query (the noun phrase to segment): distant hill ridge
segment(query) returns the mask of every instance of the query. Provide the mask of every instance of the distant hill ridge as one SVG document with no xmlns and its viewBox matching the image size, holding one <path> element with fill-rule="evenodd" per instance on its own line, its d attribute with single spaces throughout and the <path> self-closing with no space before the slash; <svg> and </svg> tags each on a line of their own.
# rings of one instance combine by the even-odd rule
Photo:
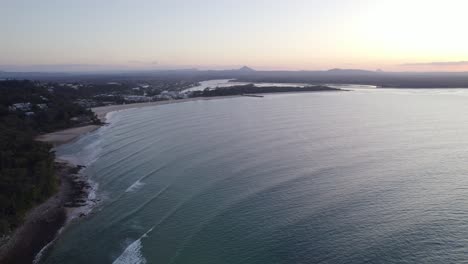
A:
<svg viewBox="0 0 468 264">
<path fill-rule="evenodd" d="M 243 72 L 255 72 L 255 70 L 247 66 L 244 66 L 239 69 L 238 70 L 238 71 Z"/>
<path fill-rule="evenodd" d="M 91 81 L 101 80 L 106 81 L 116 81 L 128 79 L 146 79 L 150 78 L 161 79 L 165 78 L 170 79 L 174 78 L 194 80 L 235 79 L 239 81 L 248 82 L 265 82 L 296 83 L 327 84 L 331 83 L 338 84 L 350 84 L 373 85 L 381 87 L 406 88 L 468 88 L 468 72 L 386 72 L 379 70 L 374 71 L 358 69 L 342 69 L 338 68 L 322 71 L 264 70 L 256 70 L 246 66 L 240 68 L 225 70 L 204 70 L 196 69 L 132 71 L 108 72 L 55 72 L 0 72 L 0 79 L 28 79 L 46 81 L 72 82 Z"/>
</svg>

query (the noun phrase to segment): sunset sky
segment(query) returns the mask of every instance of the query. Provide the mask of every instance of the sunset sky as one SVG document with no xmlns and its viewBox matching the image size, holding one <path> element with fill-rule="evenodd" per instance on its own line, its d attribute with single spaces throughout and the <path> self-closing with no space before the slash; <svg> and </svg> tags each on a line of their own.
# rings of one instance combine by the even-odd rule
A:
<svg viewBox="0 0 468 264">
<path fill-rule="evenodd" d="M 256 69 L 317 70 L 340 68 L 382 69 L 388 71 L 468 71 L 468 41 L 466 13 L 468 9 L 468 1 L 464 0 L 302 0 L 141 0 L 40 0 L 0 0 L 0 70 L 76 71 L 87 70 L 199 68 L 204 69 L 224 69 L 247 65 Z"/>
</svg>

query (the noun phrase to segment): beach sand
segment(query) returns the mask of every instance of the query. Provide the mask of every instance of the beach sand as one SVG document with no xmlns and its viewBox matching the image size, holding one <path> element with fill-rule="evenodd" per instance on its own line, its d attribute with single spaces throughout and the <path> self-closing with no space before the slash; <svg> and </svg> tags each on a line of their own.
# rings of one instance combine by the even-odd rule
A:
<svg viewBox="0 0 468 264">
<path fill-rule="evenodd" d="M 101 126 L 97 125 L 86 125 L 88 126 L 84 126 L 66 129 L 55 132 L 44 134 L 37 137 L 36 140 L 50 143 L 55 147 L 59 146 L 61 145 L 72 141 L 80 136 L 93 131 L 99 128 Z"/>
<path fill-rule="evenodd" d="M 207 100 L 224 99 L 238 97 L 240 96 L 222 96 L 220 97 L 203 97 L 174 100 L 130 104 L 114 105 L 92 108 L 92 111 L 96 113 L 97 117 L 104 123 L 106 122 L 106 115 L 111 112 L 137 108 L 149 107 L 154 106 L 171 104 L 189 102 L 194 101 Z M 36 138 L 39 141 L 51 143 L 55 147 L 68 143 L 74 140 L 83 135 L 93 131 L 99 128 L 99 125 L 85 125 L 87 126 L 82 126 L 58 131 L 41 135 Z"/>
<path fill-rule="evenodd" d="M 97 117 L 103 122 L 105 122 L 107 113 L 129 109 L 147 107 L 154 106 L 171 104 L 188 102 L 205 100 L 209 100 L 226 99 L 240 97 L 238 94 L 234 96 L 227 96 L 205 97 L 200 97 L 184 99 L 174 100 L 161 101 L 144 103 L 127 104 L 119 105 L 113 105 L 100 107 L 92 108 L 92 111 L 96 113 Z"/>
</svg>

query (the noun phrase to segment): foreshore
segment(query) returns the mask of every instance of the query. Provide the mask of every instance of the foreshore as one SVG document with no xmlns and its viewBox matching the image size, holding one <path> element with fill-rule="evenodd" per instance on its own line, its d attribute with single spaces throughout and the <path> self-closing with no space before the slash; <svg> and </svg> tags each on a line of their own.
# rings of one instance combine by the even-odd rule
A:
<svg viewBox="0 0 468 264">
<path fill-rule="evenodd" d="M 81 167 L 77 164 L 71 164 L 56 157 L 56 171 L 60 184 L 58 192 L 53 196 L 48 199 L 28 212 L 22 225 L 15 230 L 8 238 L 0 243 L 0 263 L 5 264 L 13 264 L 33 263 L 53 241 L 69 221 L 87 215 L 81 210 L 87 206 L 90 202 L 94 203 L 97 201 L 87 201 L 90 189 L 88 181 L 83 175 L 79 174 Z M 202 97 L 176 100 L 129 104 L 98 107 L 91 109 L 103 123 L 107 122 L 106 117 L 108 113 L 128 109 L 148 107 L 162 105 L 195 101 L 233 98 L 239 96 L 222 96 L 218 97 Z M 76 127 L 41 135 L 37 139 L 38 141 L 47 142 L 51 144 L 55 147 L 72 142 L 80 137 L 101 127 L 98 125 L 88 125 L 86 126 Z"/>
<path fill-rule="evenodd" d="M 141 108 L 146 107 L 179 103 L 204 100 L 226 99 L 231 98 L 240 97 L 238 96 L 219 96 L 215 97 L 200 97 L 176 100 L 160 101 L 155 102 L 139 103 L 130 104 L 114 105 L 92 108 L 92 111 L 96 113 L 97 117 L 104 123 L 106 122 L 106 115 L 111 112 L 119 111 L 127 109 Z M 56 147 L 70 142 L 85 134 L 93 131 L 99 128 L 99 125 L 88 125 L 84 126 L 71 128 L 41 135 L 37 139 L 37 140 L 50 143 Z"/>
</svg>

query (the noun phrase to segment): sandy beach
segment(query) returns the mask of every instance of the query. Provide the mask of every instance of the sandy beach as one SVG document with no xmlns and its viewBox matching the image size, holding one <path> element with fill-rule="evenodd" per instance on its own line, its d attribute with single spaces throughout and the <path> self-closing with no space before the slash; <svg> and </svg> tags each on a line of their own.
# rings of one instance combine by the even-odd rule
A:
<svg viewBox="0 0 468 264">
<path fill-rule="evenodd" d="M 99 128 L 101 126 L 97 125 L 86 125 L 88 126 L 84 126 L 66 129 L 55 132 L 44 134 L 37 137 L 36 140 L 50 143 L 55 147 L 59 146 L 66 143 L 70 142 L 82 135 L 93 131 Z"/>
<path fill-rule="evenodd" d="M 202 97 L 174 100 L 130 104 L 114 105 L 92 108 L 92 111 L 96 113 L 97 117 L 104 123 L 106 122 L 106 115 L 111 112 L 119 111 L 127 109 L 141 108 L 146 107 L 179 103 L 204 100 L 226 99 L 231 98 L 238 97 L 240 96 L 222 96 L 220 97 Z M 99 128 L 99 125 L 87 125 L 58 131 L 41 135 L 37 137 L 38 142 L 39 141 L 51 143 L 55 147 L 68 143 L 87 133 L 89 133 Z"/>
<path fill-rule="evenodd" d="M 97 117 L 103 122 L 106 122 L 106 117 L 107 113 L 129 109 L 139 108 L 146 107 L 171 104 L 188 102 L 206 100 L 211 100 L 226 99 L 240 97 L 241 96 L 237 95 L 233 96 L 226 96 L 206 97 L 186 98 L 188 99 L 172 100 L 141 103 L 130 104 L 114 105 L 92 108 L 92 111 L 96 113 Z"/>
</svg>

